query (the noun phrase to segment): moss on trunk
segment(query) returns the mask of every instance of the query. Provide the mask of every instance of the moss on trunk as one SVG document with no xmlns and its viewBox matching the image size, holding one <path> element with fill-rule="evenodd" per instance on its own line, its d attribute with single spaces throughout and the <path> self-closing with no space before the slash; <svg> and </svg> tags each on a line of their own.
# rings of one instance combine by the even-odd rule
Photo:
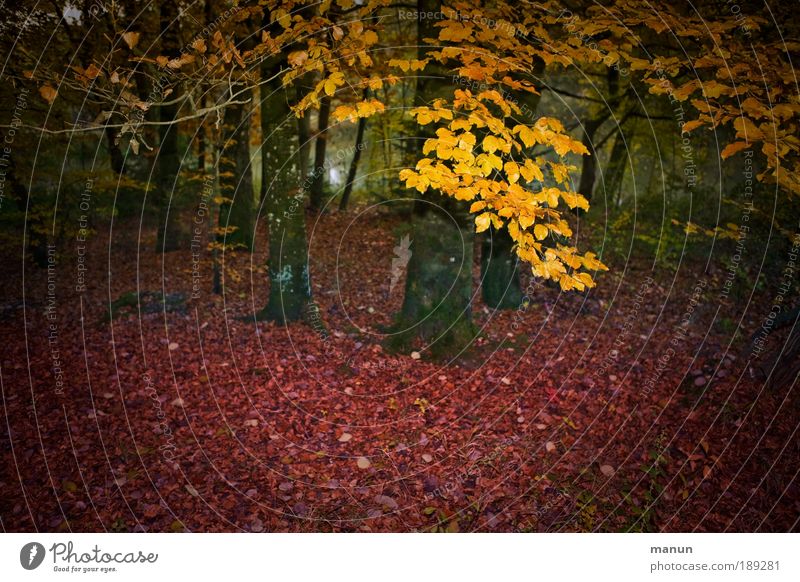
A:
<svg viewBox="0 0 800 582">
<path fill-rule="evenodd" d="M 258 319 L 285 322 L 301 320 L 307 317 L 307 310 L 311 303 L 311 290 L 306 239 L 303 195 L 301 191 L 296 191 L 293 197 L 274 190 L 267 193 L 268 214 L 270 227 L 269 238 L 269 265 L 270 293 L 267 306 L 258 315 Z"/>
<path fill-rule="evenodd" d="M 289 108 L 289 99 L 282 84 L 278 81 L 267 86 L 262 94 L 267 96 L 262 102 L 261 111 L 263 142 L 262 146 L 263 158 L 264 203 L 269 227 L 269 250 L 268 269 L 270 284 L 270 291 L 267 305 L 255 315 L 257 319 L 275 321 L 282 323 L 307 319 L 312 302 L 305 220 L 304 192 L 299 186 L 297 155 L 299 147 L 295 118 Z M 281 63 L 266 63 L 262 74 L 268 78 Z"/>
<path fill-rule="evenodd" d="M 425 201 L 417 201 L 412 231 L 411 258 L 409 262 L 403 306 L 388 341 L 390 346 L 397 349 L 407 349 L 413 346 L 424 347 L 435 355 L 454 354 L 466 347 L 476 335 L 471 316 L 473 248 L 473 228 L 463 204 L 429 192 Z"/>
</svg>

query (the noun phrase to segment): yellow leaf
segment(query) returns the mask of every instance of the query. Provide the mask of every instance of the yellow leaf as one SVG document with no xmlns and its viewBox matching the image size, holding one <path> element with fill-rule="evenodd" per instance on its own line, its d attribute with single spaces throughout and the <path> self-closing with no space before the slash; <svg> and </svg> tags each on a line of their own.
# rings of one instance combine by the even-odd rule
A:
<svg viewBox="0 0 800 582">
<path fill-rule="evenodd" d="M 291 23 L 291 17 L 286 10 L 282 9 L 278 9 L 272 13 L 272 22 L 278 22 L 281 27 L 285 29 L 289 27 Z"/>
<path fill-rule="evenodd" d="M 496 150 L 506 151 L 507 143 L 503 140 L 491 135 L 487 135 L 484 139 L 482 143 L 482 148 L 489 154 L 493 154 Z"/>
<path fill-rule="evenodd" d="M 476 232 L 479 233 L 484 231 L 488 229 L 491 223 L 491 213 L 486 213 L 486 212 L 476 217 L 475 221 L 476 225 Z"/>
<path fill-rule="evenodd" d="M 443 41 L 452 41 L 456 43 L 462 42 L 471 36 L 472 32 L 472 26 L 468 26 L 461 22 L 449 21 L 441 30 L 439 34 L 439 39 Z"/>
<path fill-rule="evenodd" d="M 395 67 L 400 68 L 403 72 L 407 72 L 410 67 L 410 63 L 408 60 L 398 59 L 390 59 L 389 63 L 389 67 Z"/>
<path fill-rule="evenodd" d="M 518 134 L 520 138 L 523 142 L 526 147 L 530 147 L 536 144 L 537 141 L 535 132 L 528 127 L 523 125 L 519 125 L 513 128 L 513 132 L 516 136 Z"/>
<path fill-rule="evenodd" d="M 588 200 L 582 195 L 576 192 L 566 191 L 561 193 L 561 197 L 564 199 L 567 204 L 571 209 L 580 208 L 584 210 L 589 210 L 589 205 Z"/>
<path fill-rule="evenodd" d="M 344 74 L 340 72 L 336 72 L 331 75 L 324 82 L 324 90 L 327 96 L 333 96 L 335 92 L 337 87 L 344 84 Z"/>
<path fill-rule="evenodd" d="M 421 125 L 426 125 L 434 120 L 435 113 L 426 107 L 420 107 L 415 109 L 411 110 L 411 114 L 415 116 L 418 124 Z"/>
<path fill-rule="evenodd" d="M 541 169 L 530 159 L 526 159 L 524 165 L 520 171 L 524 179 L 528 182 L 534 180 L 543 181 L 544 178 Z"/>
<path fill-rule="evenodd" d="M 550 164 L 553 175 L 555 179 L 559 184 L 563 184 L 568 179 L 569 175 L 569 167 L 563 164 L 551 162 Z"/>
<path fill-rule="evenodd" d="M 368 46 L 373 45 L 378 42 L 378 37 L 376 33 L 371 30 L 367 30 L 369 31 L 364 32 L 361 38 L 362 42 Z"/>
<path fill-rule="evenodd" d="M 541 224 L 536 224 L 534 227 L 534 235 L 537 240 L 542 240 L 547 237 L 549 233 L 547 227 Z"/>
<path fill-rule="evenodd" d="M 333 113 L 333 117 L 335 121 L 339 122 L 346 119 L 352 120 L 357 117 L 356 111 L 351 107 L 342 105 L 336 108 Z"/>
<path fill-rule="evenodd" d="M 452 131 L 463 130 L 467 130 L 467 131 L 471 129 L 473 124 L 469 119 L 458 119 L 454 121 L 450 124 L 450 128 Z"/>
<path fill-rule="evenodd" d="M 526 229 L 534 223 L 535 217 L 531 215 L 527 214 L 520 214 L 518 221 L 520 225 L 523 229 Z"/>
<path fill-rule="evenodd" d="M 510 161 L 505 164 L 504 168 L 508 179 L 510 183 L 515 183 L 519 180 L 520 174 L 520 169 L 517 163 Z"/>
</svg>

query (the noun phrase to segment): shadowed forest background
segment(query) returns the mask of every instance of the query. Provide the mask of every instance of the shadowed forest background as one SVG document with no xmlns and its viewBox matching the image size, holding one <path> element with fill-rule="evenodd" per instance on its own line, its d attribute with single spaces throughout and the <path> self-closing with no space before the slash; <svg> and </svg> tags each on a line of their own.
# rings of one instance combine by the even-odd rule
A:
<svg viewBox="0 0 800 582">
<path fill-rule="evenodd" d="M 0 522 L 4 531 L 421 531 L 442 532 L 797 531 L 800 517 L 798 254 L 800 250 L 798 34 L 795 5 L 723 2 L 430 0 L 210 1 L 19 2 L 4 9 L 0 143 L 0 380 L 3 420 Z"/>
</svg>

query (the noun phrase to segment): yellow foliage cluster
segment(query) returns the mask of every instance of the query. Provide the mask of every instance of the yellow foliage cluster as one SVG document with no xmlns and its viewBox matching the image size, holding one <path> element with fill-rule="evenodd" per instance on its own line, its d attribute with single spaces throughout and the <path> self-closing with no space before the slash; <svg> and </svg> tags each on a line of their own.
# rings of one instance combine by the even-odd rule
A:
<svg viewBox="0 0 800 582">
<path fill-rule="evenodd" d="M 535 275 L 557 281 L 564 290 L 582 290 L 595 286 L 591 272 L 607 269 L 592 252 L 580 255 L 574 247 L 561 244 L 544 244 L 550 234 L 572 237 L 572 230 L 562 214 L 565 208 L 588 208 L 588 200 L 570 188 L 569 175 L 570 167 L 563 158 L 571 153 L 589 155 L 583 144 L 567 135 L 560 121 L 542 117 L 531 125 L 518 124 L 510 127 L 505 117 L 519 109 L 514 103 L 506 100 L 496 90 L 473 95 L 469 90 L 456 89 L 451 104 L 442 99 L 427 107 L 414 108 L 411 112 L 419 124 L 444 123 L 424 144 L 423 153 L 427 156 L 419 161 L 415 168 L 401 170 L 400 177 L 407 186 L 424 194 L 430 187 L 458 200 L 471 202 L 470 212 L 475 214 L 476 232 L 486 231 L 489 227 L 506 228 L 515 243 L 518 256 L 530 264 Z M 551 147 L 563 161 L 548 163 L 526 156 L 526 150 L 536 145 Z M 527 188 L 523 183 L 546 182 L 543 167 L 549 167 L 553 185 L 543 185 L 537 189 Z"/>
</svg>

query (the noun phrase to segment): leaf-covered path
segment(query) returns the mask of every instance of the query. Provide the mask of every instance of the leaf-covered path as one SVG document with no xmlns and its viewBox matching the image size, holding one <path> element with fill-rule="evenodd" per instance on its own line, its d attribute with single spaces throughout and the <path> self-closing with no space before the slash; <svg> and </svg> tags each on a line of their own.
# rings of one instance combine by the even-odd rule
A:
<svg viewBox="0 0 800 582">
<path fill-rule="evenodd" d="M 86 292 L 75 292 L 75 254 L 68 247 L 48 278 L 47 270 L 27 271 L 25 304 L 5 303 L 2 315 L 2 393 L 4 433 L 0 511 L 4 530 L 145 531 L 657 531 L 783 531 L 798 527 L 798 397 L 790 386 L 766 388 L 760 375 L 744 365 L 750 347 L 719 324 L 716 309 L 720 277 L 683 268 L 676 272 L 637 261 L 598 277 L 599 285 L 590 295 L 563 295 L 558 289 L 531 283 L 530 296 L 516 311 L 492 312 L 475 297 L 474 318 L 482 332 L 470 350 L 448 361 L 433 361 L 426 351 L 393 355 L 384 348 L 385 331 L 402 300 L 402 283 L 392 285 L 392 260 L 401 221 L 381 215 L 355 221 L 356 212 L 323 217 L 309 232 L 313 291 L 326 326 L 256 324 L 247 316 L 266 302 L 263 243 L 253 255 L 226 256 L 225 296 L 210 294 L 210 258 L 204 253 L 194 275 L 202 274 L 200 299 L 192 299 L 192 257 L 188 251 L 168 254 L 162 266 L 150 239 L 96 238 L 87 252 Z M 17 277 L 5 280 L 5 298 L 19 296 Z M 745 316 L 745 326 L 758 326 L 757 316 Z M 115 301 L 115 312 L 108 322 L 109 301 Z"/>
</svg>

